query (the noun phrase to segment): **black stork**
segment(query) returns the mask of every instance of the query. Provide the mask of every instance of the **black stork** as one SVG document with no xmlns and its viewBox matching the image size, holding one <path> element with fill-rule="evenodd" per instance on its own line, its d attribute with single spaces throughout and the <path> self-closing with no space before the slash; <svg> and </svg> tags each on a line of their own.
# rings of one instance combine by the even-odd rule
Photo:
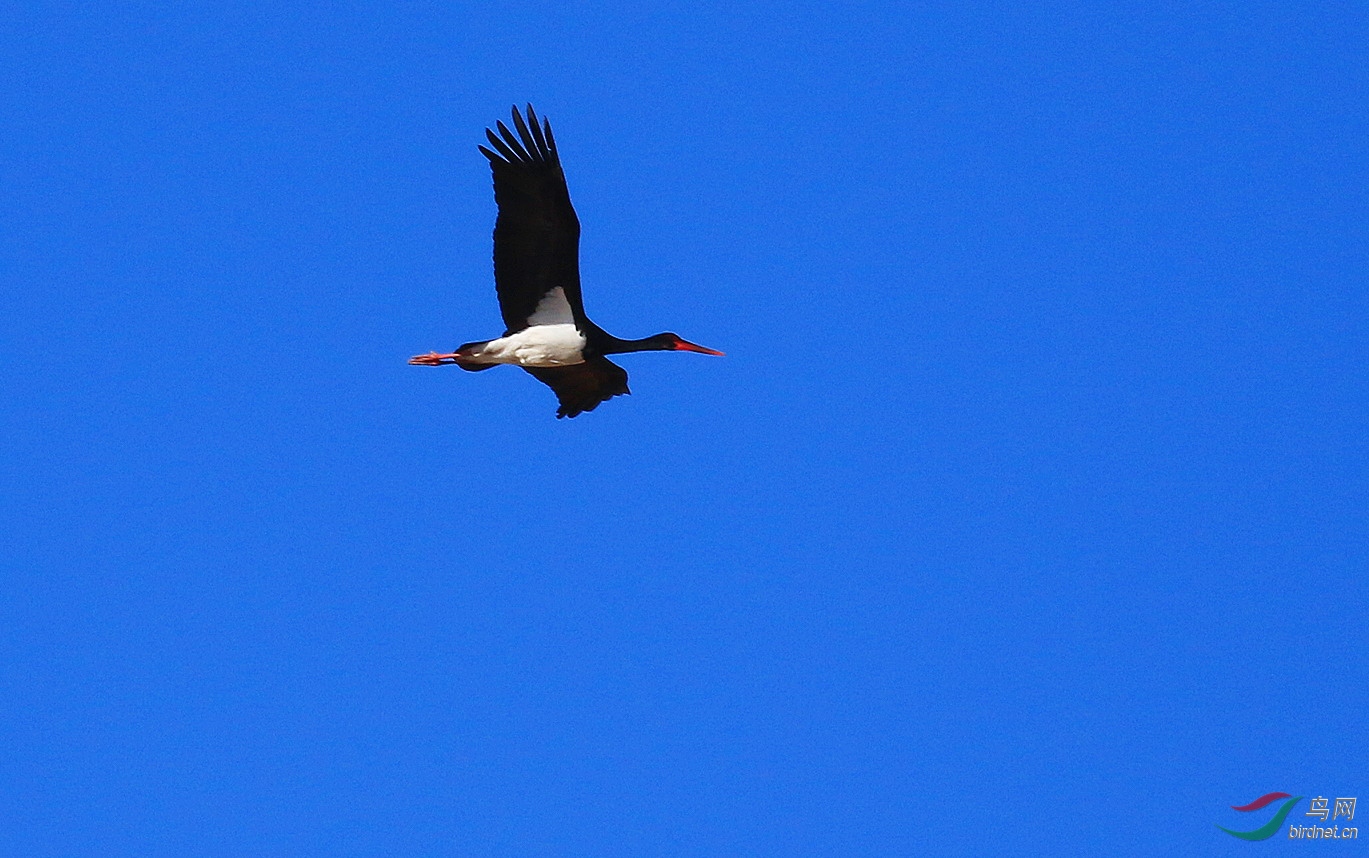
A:
<svg viewBox="0 0 1369 858">
<path fill-rule="evenodd" d="M 448 354 L 432 352 L 410 358 L 409 364 L 434 366 L 452 363 L 468 371 L 481 371 L 499 364 L 517 364 L 553 390 L 560 401 L 556 417 L 574 417 L 628 391 L 626 371 L 608 360 L 606 355 L 643 351 L 688 351 L 718 356 L 724 353 L 686 341 L 671 332 L 635 340 L 624 340 L 611 335 L 588 319 L 583 308 L 578 262 L 579 222 L 573 207 L 549 122 L 544 118 L 540 121 L 529 104 L 526 123 L 515 106 L 511 113 L 517 136 L 502 122 L 497 122 L 498 135 L 488 128 L 485 133 L 494 150 L 478 146 L 490 163 L 498 212 L 494 232 L 494 265 L 497 295 L 506 329 L 498 339 L 467 343 Z"/>
</svg>

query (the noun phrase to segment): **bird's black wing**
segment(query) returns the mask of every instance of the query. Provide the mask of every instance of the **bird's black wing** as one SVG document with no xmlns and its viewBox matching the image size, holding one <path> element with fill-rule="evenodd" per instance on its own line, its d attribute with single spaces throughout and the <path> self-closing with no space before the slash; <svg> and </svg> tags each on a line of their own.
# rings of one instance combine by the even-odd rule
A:
<svg viewBox="0 0 1369 858">
<path fill-rule="evenodd" d="M 529 318 L 547 293 L 561 286 L 576 324 L 584 321 L 578 269 L 579 222 L 572 205 L 550 125 L 544 118 L 540 125 L 531 105 L 527 106 L 526 123 L 516 107 L 511 112 L 517 135 L 501 122 L 497 123 L 498 134 L 488 128 L 486 133 L 493 150 L 480 145 L 479 149 L 490 161 L 498 213 L 494 233 L 494 263 L 497 294 L 508 334 L 527 328 Z"/>
<path fill-rule="evenodd" d="M 550 387 L 557 396 L 560 404 L 556 417 L 574 417 L 584 412 L 594 410 L 600 403 L 619 395 L 630 393 L 627 383 L 628 376 L 625 370 L 601 356 L 595 356 L 579 364 L 557 367 L 523 367 L 526 371 Z"/>
</svg>

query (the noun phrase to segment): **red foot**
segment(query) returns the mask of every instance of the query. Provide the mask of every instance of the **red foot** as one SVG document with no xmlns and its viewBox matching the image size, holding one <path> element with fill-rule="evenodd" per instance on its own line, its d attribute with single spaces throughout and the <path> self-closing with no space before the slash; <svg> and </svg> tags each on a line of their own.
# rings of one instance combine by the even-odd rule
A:
<svg viewBox="0 0 1369 858">
<path fill-rule="evenodd" d="M 427 354 L 415 356 L 409 359 L 408 364 L 413 365 L 436 366 L 451 363 L 456 363 L 458 355 L 454 353 L 444 354 L 439 354 L 435 352 L 431 352 Z"/>
</svg>

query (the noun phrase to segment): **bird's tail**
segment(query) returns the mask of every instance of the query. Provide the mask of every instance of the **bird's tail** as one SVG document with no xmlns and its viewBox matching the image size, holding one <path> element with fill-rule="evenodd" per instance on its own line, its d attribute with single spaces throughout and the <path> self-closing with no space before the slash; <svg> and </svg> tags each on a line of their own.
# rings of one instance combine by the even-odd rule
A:
<svg viewBox="0 0 1369 858">
<path fill-rule="evenodd" d="M 457 358 L 454 362 L 464 370 L 471 372 L 477 372 L 486 370 L 499 364 L 493 363 L 485 363 L 459 360 L 463 356 L 475 356 L 488 341 L 479 341 L 461 344 L 455 351 L 453 355 Z"/>
</svg>

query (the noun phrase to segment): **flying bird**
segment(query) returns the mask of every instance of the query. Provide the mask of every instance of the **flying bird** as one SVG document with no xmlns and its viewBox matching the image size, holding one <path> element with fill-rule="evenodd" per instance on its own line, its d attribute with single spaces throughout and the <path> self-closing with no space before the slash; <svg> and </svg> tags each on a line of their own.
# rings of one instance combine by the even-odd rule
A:
<svg viewBox="0 0 1369 858">
<path fill-rule="evenodd" d="M 490 163 L 498 212 L 494 232 L 494 269 L 497 295 L 506 329 L 497 339 L 466 343 L 450 353 L 432 352 L 410 358 L 409 364 L 432 366 L 453 364 L 467 371 L 482 371 L 500 364 L 518 365 L 552 389 L 560 402 L 556 417 L 575 417 L 616 396 L 629 393 L 626 371 L 607 359 L 607 355 L 644 351 L 689 351 L 715 356 L 724 353 L 686 341 L 672 332 L 626 341 L 609 334 L 586 317 L 582 302 L 578 255 L 580 224 L 573 207 L 549 122 L 527 105 L 526 122 L 516 106 L 511 112 L 516 135 L 502 122 L 495 123 L 499 133 L 485 129 L 492 148 L 478 147 Z"/>
</svg>

